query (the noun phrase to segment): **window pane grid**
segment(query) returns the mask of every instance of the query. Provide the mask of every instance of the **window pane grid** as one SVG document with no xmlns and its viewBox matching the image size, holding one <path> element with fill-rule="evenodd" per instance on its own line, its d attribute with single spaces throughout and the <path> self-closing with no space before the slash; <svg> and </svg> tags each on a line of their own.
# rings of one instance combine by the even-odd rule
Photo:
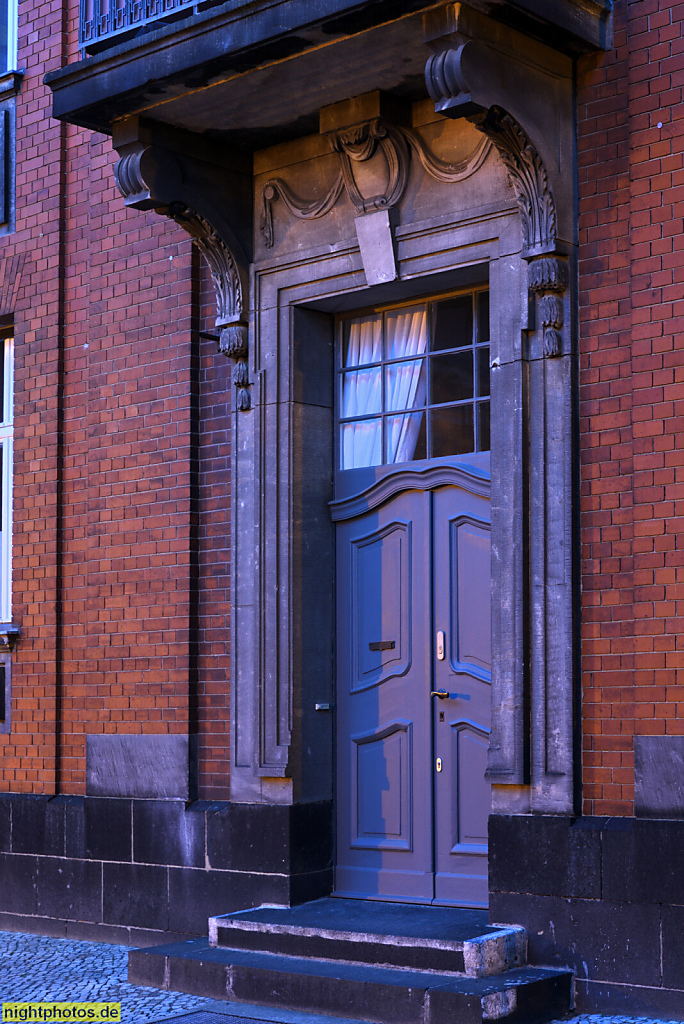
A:
<svg viewBox="0 0 684 1024">
<path fill-rule="evenodd" d="M 437 403 L 433 403 L 387 410 L 383 413 L 377 412 L 372 412 L 367 414 L 347 417 L 339 417 L 337 421 L 341 424 L 352 422 L 363 422 L 364 420 L 381 418 L 386 419 L 389 417 L 406 412 L 413 413 L 423 412 L 427 410 L 469 405 L 488 405 L 490 400 L 488 395 L 484 397 L 478 397 L 449 402 Z M 3 430 L 0 426 L 0 439 L 3 435 Z"/>
<path fill-rule="evenodd" d="M 445 300 L 437 300 L 342 322 L 342 364 L 338 372 L 341 469 L 345 469 L 489 450 L 489 311 L 487 291 L 478 291 Z"/>
</svg>

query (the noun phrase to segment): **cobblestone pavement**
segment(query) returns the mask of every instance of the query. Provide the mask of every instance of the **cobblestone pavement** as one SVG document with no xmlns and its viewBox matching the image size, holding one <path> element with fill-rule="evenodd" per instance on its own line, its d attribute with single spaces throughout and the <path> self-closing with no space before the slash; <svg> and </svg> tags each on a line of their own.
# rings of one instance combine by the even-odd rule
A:
<svg viewBox="0 0 684 1024">
<path fill-rule="evenodd" d="M 568 1018 L 565 1018 L 561 1021 L 552 1022 L 552 1024 L 677 1024 L 677 1022 L 640 1016 L 635 1017 L 620 1015 L 612 1015 L 584 1014 Z"/>
<path fill-rule="evenodd" d="M 128 947 L 0 931 L 0 1001 L 43 1002 L 51 1001 L 76 1002 L 82 1001 L 121 1002 L 123 1024 L 144 1024 L 176 1017 L 174 1024 L 211 1024 L 211 1017 L 218 1024 L 231 1024 L 231 1015 L 283 1024 L 350 1024 L 354 1023 L 286 1011 L 215 1002 L 199 997 L 130 985 L 126 980 Z M 591 1015 L 579 1015 L 553 1024 L 676 1024 L 642 1017 Z"/>
<path fill-rule="evenodd" d="M 39 1002 L 50 1001 L 76 1002 L 81 1001 L 120 1002 L 123 1023 L 154 1021 L 205 1005 L 208 1000 L 192 996 L 131 985 L 126 981 L 128 947 L 7 932 L 0 932 L 0 995 L 3 1001 Z"/>
</svg>

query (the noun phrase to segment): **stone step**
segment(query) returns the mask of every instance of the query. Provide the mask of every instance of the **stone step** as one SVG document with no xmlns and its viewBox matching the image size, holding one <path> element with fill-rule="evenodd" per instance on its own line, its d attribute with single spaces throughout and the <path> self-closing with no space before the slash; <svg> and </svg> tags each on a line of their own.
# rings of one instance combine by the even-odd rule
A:
<svg viewBox="0 0 684 1024">
<path fill-rule="evenodd" d="M 266 906 L 209 919 L 209 942 L 214 946 L 303 957 L 460 974 L 472 977 L 491 976 L 526 964 L 526 932 L 518 926 L 488 926 L 485 911 L 335 898 L 327 898 L 292 908 Z"/>
<path fill-rule="evenodd" d="M 571 1004 L 572 972 L 554 969 L 524 967 L 491 977 L 460 977 L 450 974 L 290 956 L 210 946 L 206 938 L 165 946 L 134 950 L 129 955 L 128 982 L 215 998 L 349 1018 L 381 1024 L 482 1024 L 486 1021 L 527 1024 L 541 1024 L 567 1012 Z"/>
</svg>

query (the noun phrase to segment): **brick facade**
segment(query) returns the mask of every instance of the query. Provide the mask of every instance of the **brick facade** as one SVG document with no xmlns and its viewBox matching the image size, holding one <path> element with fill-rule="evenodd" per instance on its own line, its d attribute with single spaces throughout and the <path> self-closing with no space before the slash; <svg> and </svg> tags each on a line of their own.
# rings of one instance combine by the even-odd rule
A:
<svg viewBox="0 0 684 1024">
<path fill-rule="evenodd" d="M 580 357 L 583 717 L 583 790 L 585 814 L 633 815 L 633 736 L 683 734 L 681 678 L 681 474 L 684 463 L 681 439 L 681 385 L 684 363 L 677 322 L 682 310 L 683 249 L 681 191 L 684 180 L 684 129 L 680 115 L 684 66 L 684 5 L 648 1 L 628 3 L 623 0 L 615 4 L 615 49 L 598 62 L 579 67 L 579 105 Z"/>
<path fill-rule="evenodd" d="M 23 633 L 13 660 L 13 731 L 0 739 L 3 761 L 0 789 L 13 792 L 83 794 L 86 733 L 200 733 L 200 797 L 228 798 L 229 441 L 230 367 L 211 340 L 203 340 L 212 286 L 185 233 L 166 218 L 126 210 L 113 184 L 111 144 L 106 137 L 52 121 L 43 74 L 76 58 L 78 5 L 22 6 L 18 65 L 27 69 L 17 104 L 16 230 L 0 240 L 0 260 L 22 257 L 23 271 L 11 315 L 16 333 L 14 585 L 12 609 Z"/>
</svg>

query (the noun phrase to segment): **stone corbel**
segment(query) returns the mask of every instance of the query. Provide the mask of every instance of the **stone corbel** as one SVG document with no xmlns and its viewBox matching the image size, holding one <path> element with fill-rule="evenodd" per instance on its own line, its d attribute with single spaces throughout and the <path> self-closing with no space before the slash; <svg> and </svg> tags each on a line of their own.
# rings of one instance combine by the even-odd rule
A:
<svg viewBox="0 0 684 1024">
<path fill-rule="evenodd" d="M 424 17 L 424 41 L 432 53 L 426 62 L 425 76 L 427 89 L 435 104 L 435 111 L 449 117 L 465 117 L 484 112 L 487 108 L 472 92 L 473 71 L 477 68 L 477 45 L 473 37 L 476 32 L 475 13 L 469 8 L 460 3 L 451 3 L 427 13 Z"/>
<path fill-rule="evenodd" d="M 491 141 L 501 157 L 520 212 L 523 237 L 522 257 L 529 261 L 539 256 L 555 254 L 558 244 L 558 223 L 556 201 L 545 163 L 530 134 L 510 110 L 504 108 L 499 100 L 515 102 L 514 90 L 507 91 L 506 83 L 515 81 L 519 91 L 527 94 L 532 86 L 519 68 L 512 73 L 510 56 L 494 51 L 480 36 L 486 37 L 490 31 L 483 16 L 459 3 L 451 3 L 424 15 L 424 39 L 432 54 L 427 60 L 425 72 L 427 88 L 435 103 L 435 111 L 453 119 L 465 117 Z"/>
<path fill-rule="evenodd" d="M 115 182 L 126 206 L 141 210 L 152 210 L 171 219 L 186 231 L 202 255 L 209 268 L 215 293 L 216 307 L 215 323 L 220 351 L 234 362 L 233 379 L 237 394 L 236 403 L 238 411 L 248 411 L 251 405 L 247 358 L 248 350 L 247 304 L 248 286 L 247 264 L 240 245 L 225 224 L 217 225 L 222 219 L 211 209 L 199 210 L 193 196 L 188 202 L 182 198 L 185 192 L 182 168 L 174 154 L 164 148 L 136 139 L 118 148 L 120 158 L 114 168 Z"/>
<path fill-rule="evenodd" d="M 529 264 L 530 291 L 538 298 L 538 312 L 543 331 L 543 354 L 552 359 L 563 351 L 562 330 L 564 325 L 563 296 L 568 286 L 568 270 L 565 261 L 554 258 L 558 252 L 558 217 L 555 197 L 543 159 L 527 132 L 515 117 L 501 106 L 491 102 L 492 90 L 489 84 L 491 56 L 486 46 L 472 36 L 485 31 L 481 15 L 459 3 L 451 3 L 424 15 L 424 39 L 432 53 L 426 64 L 426 85 L 435 103 L 435 110 L 450 118 L 466 117 L 495 147 L 503 163 L 519 209 L 522 233 L 522 256 Z"/>
</svg>

